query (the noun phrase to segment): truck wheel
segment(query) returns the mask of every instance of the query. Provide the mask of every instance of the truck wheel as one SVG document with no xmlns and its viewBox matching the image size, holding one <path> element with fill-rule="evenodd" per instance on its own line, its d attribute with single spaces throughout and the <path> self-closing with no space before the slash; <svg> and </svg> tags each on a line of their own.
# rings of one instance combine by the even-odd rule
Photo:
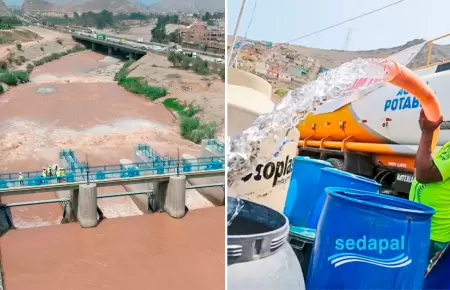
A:
<svg viewBox="0 0 450 290">
<path fill-rule="evenodd" d="M 327 161 L 335 168 L 340 170 L 344 170 L 344 161 L 342 159 L 334 158 L 330 158 L 325 161 Z"/>
</svg>

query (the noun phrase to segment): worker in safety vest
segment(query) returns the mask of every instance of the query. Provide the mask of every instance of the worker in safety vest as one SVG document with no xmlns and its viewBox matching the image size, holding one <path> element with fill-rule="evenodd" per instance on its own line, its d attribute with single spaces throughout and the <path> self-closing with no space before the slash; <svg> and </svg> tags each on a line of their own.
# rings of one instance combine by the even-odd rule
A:
<svg viewBox="0 0 450 290">
<path fill-rule="evenodd" d="M 60 168 L 60 179 L 63 183 L 65 181 L 64 176 L 65 178 L 65 172 L 64 168 Z"/>
<path fill-rule="evenodd" d="M 56 171 L 57 182 L 60 183 L 61 181 L 61 171 L 59 170 Z"/>
<path fill-rule="evenodd" d="M 52 167 L 53 166 L 49 165 L 47 171 L 47 175 L 50 177 L 52 177 L 53 173 L 52 171 Z"/>
<path fill-rule="evenodd" d="M 19 172 L 19 174 L 18 179 L 21 186 L 25 185 L 24 184 L 24 180 L 23 182 L 24 176 L 23 178 L 22 172 Z"/>
<path fill-rule="evenodd" d="M 41 175 L 42 178 L 41 183 L 44 184 L 46 180 L 47 174 L 47 169 L 44 167 L 43 167 Z"/>
<path fill-rule="evenodd" d="M 450 142 L 445 143 L 433 157 L 432 152 L 432 144 L 434 131 L 439 127 L 443 120 L 442 116 L 435 122 L 428 120 L 422 108 L 420 113 L 419 124 L 422 132 L 416 156 L 415 165 L 415 177 L 412 183 L 409 195 L 410 200 L 430 206 L 437 212 L 432 216 L 431 227 L 431 239 L 429 251 L 429 265 L 427 270 L 427 274 L 436 262 L 443 254 L 450 242 Z"/>
</svg>

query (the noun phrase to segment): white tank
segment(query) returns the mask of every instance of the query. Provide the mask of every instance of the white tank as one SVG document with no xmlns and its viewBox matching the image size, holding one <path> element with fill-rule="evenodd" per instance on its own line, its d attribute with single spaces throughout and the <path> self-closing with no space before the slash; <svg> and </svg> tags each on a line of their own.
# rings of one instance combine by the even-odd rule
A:
<svg viewBox="0 0 450 290">
<path fill-rule="evenodd" d="M 265 80 L 247 72 L 232 68 L 229 68 L 227 74 L 227 134 L 230 136 L 239 134 L 253 123 L 259 115 L 273 111 L 274 104 L 271 100 L 271 85 Z"/>
<path fill-rule="evenodd" d="M 283 211 L 291 174 L 292 170 L 292 161 L 297 153 L 297 142 L 290 142 L 284 146 L 278 157 L 257 165 L 255 172 L 248 172 L 241 181 L 234 184 L 228 189 L 229 196 L 235 196 L 239 195 L 250 201 L 265 205 L 280 212 Z M 228 69 L 227 100 L 228 136 L 239 134 L 250 126 L 259 115 L 272 111 L 274 107 L 271 97 L 272 89 L 269 83 L 262 79 L 254 75 L 235 69 Z M 269 156 L 277 150 L 276 145 L 271 142 L 267 142 L 261 145 L 263 154 Z M 299 132 L 295 129 L 290 132 L 287 140 L 299 140 Z"/>
</svg>

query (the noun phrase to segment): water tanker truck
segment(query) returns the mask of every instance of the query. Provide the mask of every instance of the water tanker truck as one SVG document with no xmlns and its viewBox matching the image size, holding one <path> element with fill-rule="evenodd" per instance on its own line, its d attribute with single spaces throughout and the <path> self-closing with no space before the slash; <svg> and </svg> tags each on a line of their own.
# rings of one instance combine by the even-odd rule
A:
<svg viewBox="0 0 450 290">
<path fill-rule="evenodd" d="M 355 98 L 347 102 L 341 99 L 332 100 L 328 101 L 307 116 L 297 127 L 300 132 L 300 139 L 298 145 L 299 155 L 326 160 L 339 169 L 372 178 L 381 183 L 385 191 L 402 195 L 408 194 L 413 179 L 415 159 L 421 133 L 418 122 L 421 106 L 417 98 L 406 91 L 388 83 L 382 83 L 362 93 L 363 97 Z M 439 100 L 444 121 L 441 126 L 436 151 L 450 139 L 450 62 L 430 63 L 430 55 L 425 66 L 413 71 L 423 79 L 434 92 Z M 353 85 L 358 87 L 358 82 L 371 81 L 364 78 Z"/>
</svg>

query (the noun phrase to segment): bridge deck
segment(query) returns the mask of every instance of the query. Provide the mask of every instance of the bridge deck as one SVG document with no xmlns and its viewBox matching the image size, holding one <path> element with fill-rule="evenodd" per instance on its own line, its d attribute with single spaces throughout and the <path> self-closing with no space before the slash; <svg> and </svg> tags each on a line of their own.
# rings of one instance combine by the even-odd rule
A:
<svg viewBox="0 0 450 290">
<path fill-rule="evenodd" d="M 69 224 L 28 229 L 12 230 L 0 238 L 1 255 L 4 277 L 5 289 L 23 289 L 46 290 L 66 289 L 93 290 L 101 289 L 116 290 L 131 289 L 135 290 L 160 289 L 224 289 L 225 278 L 224 243 L 225 228 L 224 217 L 224 206 L 191 211 L 183 219 L 172 219 L 166 213 L 104 220 L 97 228 L 83 229 L 77 224 Z"/>
</svg>

